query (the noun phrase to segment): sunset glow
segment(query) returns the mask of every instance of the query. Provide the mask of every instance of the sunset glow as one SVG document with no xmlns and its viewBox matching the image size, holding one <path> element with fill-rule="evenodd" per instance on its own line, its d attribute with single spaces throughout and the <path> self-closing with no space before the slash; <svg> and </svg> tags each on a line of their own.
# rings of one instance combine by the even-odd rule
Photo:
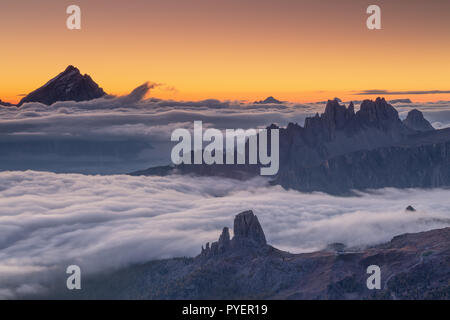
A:
<svg viewBox="0 0 450 320">
<path fill-rule="evenodd" d="M 359 100 L 383 95 L 392 99 L 409 98 L 415 101 L 432 101 L 450 99 L 450 94 L 390 94 L 358 95 L 360 91 L 368 90 L 407 91 L 450 91 L 450 42 L 448 41 L 450 2 L 445 0 L 421 1 L 377 1 L 382 8 L 383 15 L 382 30 L 372 31 L 365 28 L 367 1 L 310 1 L 276 0 L 244 1 L 240 0 L 214 1 L 156 1 L 132 0 L 127 2 L 111 0 L 77 1 L 83 13 L 83 28 L 79 32 L 65 29 L 66 7 L 73 1 L 28 1 L 27 10 L 23 11 L 23 1 L 3 0 L 0 12 L 0 25 L 2 44 L 0 66 L 0 99 L 15 103 L 25 94 L 37 88 L 71 64 L 93 77 L 109 94 L 124 94 L 146 81 L 163 84 L 149 95 L 161 98 L 179 100 L 195 100 L 211 98 L 253 101 L 271 95 L 281 100 L 304 102 L 324 100 L 337 96 L 344 100 Z"/>
</svg>

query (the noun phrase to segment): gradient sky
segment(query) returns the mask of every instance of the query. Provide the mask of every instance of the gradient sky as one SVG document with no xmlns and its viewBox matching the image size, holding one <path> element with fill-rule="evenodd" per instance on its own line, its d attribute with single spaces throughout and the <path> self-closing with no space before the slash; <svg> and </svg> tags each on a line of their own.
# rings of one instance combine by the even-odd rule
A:
<svg viewBox="0 0 450 320">
<path fill-rule="evenodd" d="M 124 1 L 106 0 L 65 1 L 61 0 L 0 0 L 0 33 L 1 37 L 0 82 L 0 100 L 16 102 L 25 94 L 37 88 L 72 64 L 89 74 L 110 94 L 124 94 L 146 81 L 166 84 L 150 94 L 157 97 L 183 100 L 212 98 L 253 100 L 272 95 L 281 100 L 305 102 L 338 97 L 357 100 L 386 94 L 356 95 L 359 91 L 376 89 L 398 92 L 386 97 L 393 98 L 410 98 L 416 101 L 431 101 L 450 98 L 450 94 L 412 94 L 398 95 L 399 91 L 450 90 L 450 0 L 417 1 L 413 0 L 378 1 L 346 0 L 131 0 Z M 82 31 L 66 30 L 66 6 L 76 4 L 82 8 Z M 382 30 L 371 31 L 366 28 L 366 8 L 371 4 L 379 4 L 382 10 Z"/>
</svg>

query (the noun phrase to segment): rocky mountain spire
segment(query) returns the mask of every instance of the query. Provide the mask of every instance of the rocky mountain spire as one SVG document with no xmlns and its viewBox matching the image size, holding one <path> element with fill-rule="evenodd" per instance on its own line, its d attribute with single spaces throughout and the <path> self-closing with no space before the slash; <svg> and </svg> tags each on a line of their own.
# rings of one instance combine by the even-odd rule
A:
<svg viewBox="0 0 450 320">
<path fill-rule="evenodd" d="M 230 238 L 229 231 L 228 227 L 224 227 L 222 233 L 219 238 L 218 242 L 218 246 L 219 252 L 221 252 L 227 250 L 230 245 L 231 241 Z"/>
<path fill-rule="evenodd" d="M 398 113 L 396 109 L 392 105 L 388 104 L 384 98 L 378 98 L 374 101 L 370 100 L 364 100 L 361 104 L 360 109 L 357 113 L 360 119 L 368 123 L 393 122 L 399 121 Z"/>
<path fill-rule="evenodd" d="M 234 236 L 232 240 L 230 240 L 229 230 L 227 227 L 223 228 L 222 234 L 220 235 L 219 240 L 211 244 L 207 243 L 205 247 L 202 246 L 200 257 L 208 257 L 231 251 L 235 251 L 246 248 L 258 248 L 265 247 L 267 244 L 263 230 L 256 215 L 255 216 L 251 210 L 236 215 L 234 222 Z"/>
<path fill-rule="evenodd" d="M 232 241 L 234 246 L 248 245 L 257 246 L 263 246 L 267 244 L 265 236 L 262 228 L 256 216 L 251 210 L 240 213 L 236 216 L 234 220 L 234 236 Z"/>
<path fill-rule="evenodd" d="M 433 127 L 430 123 L 430 122 L 425 119 L 422 112 L 416 109 L 412 109 L 414 110 L 409 111 L 407 117 L 403 122 L 407 127 L 414 130 L 423 132 L 427 131 L 431 131 L 435 130 Z"/>
<path fill-rule="evenodd" d="M 305 126 L 306 134 L 313 137 L 323 137 L 328 140 L 332 139 L 335 135 L 336 130 L 340 130 L 344 128 L 354 119 L 355 115 L 354 106 L 352 102 L 347 109 L 345 105 L 341 105 L 338 99 L 333 100 L 328 100 L 324 113 L 320 115 L 318 113 L 313 117 L 309 117 L 305 119 Z"/>
</svg>

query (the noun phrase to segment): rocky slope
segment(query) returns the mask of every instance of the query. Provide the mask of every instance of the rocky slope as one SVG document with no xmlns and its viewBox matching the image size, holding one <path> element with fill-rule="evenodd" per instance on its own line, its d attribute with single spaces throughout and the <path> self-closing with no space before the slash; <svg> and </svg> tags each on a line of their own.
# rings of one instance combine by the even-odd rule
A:
<svg viewBox="0 0 450 320">
<path fill-rule="evenodd" d="M 331 245 L 322 251 L 303 254 L 293 254 L 281 251 L 267 244 L 265 236 L 256 216 L 250 210 L 237 215 L 234 221 L 234 237 L 230 240 L 228 228 L 224 229 L 218 241 L 206 246 L 197 257 L 171 259 L 151 262 L 83 280 L 83 290 L 76 292 L 69 292 L 63 288 L 53 291 L 51 298 L 114 299 L 450 299 L 450 228 L 414 234 L 407 234 L 396 237 L 386 244 L 359 250 L 346 247 L 342 244 Z M 367 267 L 371 265 L 378 265 L 381 269 L 381 278 L 382 288 L 378 290 L 369 290 L 366 285 L 368 276 Z"/>
<path fill-rule="evenodd" d="M 303 127 L 292 123 L 285 128 L 279 128 L 273 124 L 268 129 L 280 129 L 280 166 L 278 174 L 271 181 L 282 186 L 302 191 L 323 191 L 335 194 L 347 193 L 354 189 L 362 189 L 392 187 L 404 188 L 413 187 L 443 187 L 450 186 L 450 154 L 449 150 L 450 136 L 450 129 L 434 130 L 419 110 L 411 110 L 404 122 L 401 121 L 396 110 L 383 99 L 379 98 L 374 101 L 364 100 L 356 113 L 352 103 L 347 107 L 336 100 L 328 101 L 325 112 L 306 119 Z M 136 175 L 183 174 L 212 175 L 245 179 L 259 174 L 259 166 L 239 165 L 203 165 L 182 165 L 174 167 L 153 168 L 133 173 Z"/>
<path fill-rule="evenodd" d="M 21 100 L 18 105 L 19 106 L 27 102 L 39 102 L 45 104 L 50 105 L 58 101 L 85 101 L 90 100 L 104 96 L 106 92 L 95 83 L 89 75 L 82 75 L 78 69 L 73 66 L 68 66 L 66 70 L 45 84 L 45 85 L 30 93 Z"/>
</svg>

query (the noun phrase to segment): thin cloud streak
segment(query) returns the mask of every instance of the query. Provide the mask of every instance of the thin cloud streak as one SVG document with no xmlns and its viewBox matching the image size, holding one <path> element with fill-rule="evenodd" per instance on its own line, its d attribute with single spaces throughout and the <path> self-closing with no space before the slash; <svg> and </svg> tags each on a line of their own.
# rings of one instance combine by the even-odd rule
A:
<svg viewBox="0 0 450 320">
<path fill-rule="evenodd" d="M 399 91 L 379 90 L 365 90 L 353 94 L 356 95 L 417 95 L 438 94 L 449 94 L 450 90 L 439 90 L 411 91 Z"/>
</svg>

